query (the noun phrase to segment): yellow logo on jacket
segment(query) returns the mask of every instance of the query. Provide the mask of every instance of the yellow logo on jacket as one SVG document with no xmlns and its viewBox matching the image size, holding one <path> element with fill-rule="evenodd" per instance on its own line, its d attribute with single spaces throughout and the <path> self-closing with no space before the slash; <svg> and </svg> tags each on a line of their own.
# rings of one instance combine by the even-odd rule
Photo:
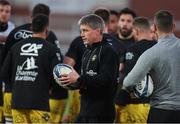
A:
<svg viewBox="0 0 180 124">
<path fill-rule="evenodd" d="M 92 58 L 92 62 L 96 60 L 97 56 L 98 55 L 94 55 Z"/>
</svg>

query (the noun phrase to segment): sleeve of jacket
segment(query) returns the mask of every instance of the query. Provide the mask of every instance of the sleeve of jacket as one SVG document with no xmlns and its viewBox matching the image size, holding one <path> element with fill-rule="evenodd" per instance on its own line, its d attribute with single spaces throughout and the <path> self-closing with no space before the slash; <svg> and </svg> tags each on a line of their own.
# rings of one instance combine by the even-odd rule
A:
<svg viewBox="0 0 180 124">
<path fill-rule="evenodd" d="M 123 82 L 123 86 L 122 89 L 126 89 L 131 86 L 135 85 L 137 81 L 138 82 L 141 81 L 145 76 L 153 67 L 156 61 L 157 61 L 153 55 L 151 50 L 147 50 L 147 51 L 143 53 L 140 57 L 132 70 L 128 74 L 125 78 Z"/>
</svg>

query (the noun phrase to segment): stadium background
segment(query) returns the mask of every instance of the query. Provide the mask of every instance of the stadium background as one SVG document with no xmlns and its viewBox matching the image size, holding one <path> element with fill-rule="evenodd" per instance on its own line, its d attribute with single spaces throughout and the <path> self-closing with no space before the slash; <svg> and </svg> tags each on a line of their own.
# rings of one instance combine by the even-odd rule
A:
<svg viewBox="0 0 180 124">
<path fill-rule="evenodd" d="M 63 54 L 66 52 L 72 39 L 79 35 L 79 31 L 77 23 L 81 16 L 85 15 L 83 14 L 91 13 L 93 9 L 97 8 L 98 7 L 106 7 L 109 9 L 113 9 L 118 11 L 123 8 L 125 7 L 129 7 L 133 9 L 137 12 L 138 15 L 148 17 L 151 21 L 152 23 L 153 19 L 154 13 L 161 9 L 164 9 L 169 10 L 175 15 L 176 30 L 175 32 L 179 38 L 180 36 L 180 13 L 179 15 L 180 9 L 179 5 L 180 1 L 178 0 L 8 0 L 12 3 L 13 7 L 12 16 L 11 20 L 14 21 L 17 26 L 25 23 L 30 22 L 31 18 L 30 17 L 33 6 L 38 3 L 44 3 L 50 6 L 51 11 L 50 22 L 50 27 L 56 34 L 58 36 Z"/>
</svg>

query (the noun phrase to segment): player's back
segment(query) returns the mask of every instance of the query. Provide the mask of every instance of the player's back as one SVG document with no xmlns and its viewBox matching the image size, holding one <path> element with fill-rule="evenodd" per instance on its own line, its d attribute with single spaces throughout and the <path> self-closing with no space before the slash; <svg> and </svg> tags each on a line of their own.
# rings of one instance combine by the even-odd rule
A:
<svg viewBox="0 0 180 124">
<path fill-rule="evenodd" d="M 5 80 L 9 80 L 13 85 L 13 91 L 12 89 L 13 95 L 13 102 L 12 107 L 15 108 L 31 108 L 35 109 L 37 108 L 41 110 L 49 110 L 49 89 L 53 79 L 52 74 L 49 72 L 52 72 L 54 66 L 58 63 L 59 63 L 58 57 L 55 55 L 58 53 L 58 49 L 51 44 L 40 38 L 30 38 L 23 40 L 18 43 L 12 47 L 6 59 L 5 58 L 5 62 L 1 71 L 4 72 L 2 76 Z M 41 92 L 38 91 L 41 89 Z M 12 64 L 9 63 L 14 63 Z M 8 70 L 13 70 L 11 71 Z M 43 100 L 43 105 L 42 103 Z"/>
</svg>

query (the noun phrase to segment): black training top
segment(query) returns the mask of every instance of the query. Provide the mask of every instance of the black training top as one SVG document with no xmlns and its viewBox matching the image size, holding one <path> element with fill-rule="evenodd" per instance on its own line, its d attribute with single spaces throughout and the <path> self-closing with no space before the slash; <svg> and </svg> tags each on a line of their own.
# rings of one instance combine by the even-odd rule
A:
<svg viewBox="0 0 180 124">
<path fill-rule="evenodd" d="M 15 109 L 35 109 L 49 111 L 49 93 L 50 87 L 53 82 L 53 69 L 56 64 L 60 63 L 58 56 L 59 53 L 57 48 L 56 47 L 45 40 L 40 38 L 29 38 L 24 40 L 23 40 L 13 46 L 10 50 L 6 58 L 2 68 L 1 71 L 1 78 L 6 82 L 10 83 L 12 87 L 11 86 L 12 92 L 12 108 Z"/>
<path fill-rule="evenodd" d="M 127 49 L 126 56 L 125 65 L 124 63 L 125 67 L 124 72 L 125 76 L 130 72 L 136 63 L 138 59 L 143 53 L 144 52 L 148 49 L 150 48 L 158 42 L 155 41 L 142 40 L 138 42 L 136 42 Z M 149 103 L 149 98 L 143 98 L 139 99 L 135 97 L 131 97 L 128 102 L 127 104 L 132 104 L 145 103 Z M 116 104 L 123 103 L 124 101 L 125 100 L 121 99 L 121 95 L 124 95 L 119 92 L 117 92 L 117 95 L 115 100 Z M 131 96 L 133 96 L 132 94 Z"/>
<path fill-rule="evenodd" d="M 31 23 L 28 23 L 17 27 L 13 30 L 10 33 L 8 37 L 5 45 L 2 51 L 2 53 L 0 57 L 0 62 L 2 65 L 8 52 L 13 45 L 24 39 L 26 39 L 32 37 L 32 30 Z M 58 85 L 56 84 L 54 84 L 51 90 L 53 91 L 51 91 L 52 95 L 51 93 L 51 98 L 56 99 L 60 99 L 67 98 L 67 90 L 66 90 Z M 60 57 L 59 55 L 59 60 L 63 61 L 63 56 L 61 52 L 59 42 L 55 34 L 51 31 L 49 31 L 48 37 L 45 39 L 52 44 L 59 49 L 58 50 Z M 10 87 L 8 83 L 6 83 L 5 86 L 5 92 L 11 92 L 11 91 Z"/>
<path fill-rule="evenodd" d="M 134 44 L 135 42 L 135 41 L 134 37 L 132 37 L 128 39 L 123 39 L 119 38 L 118 34 L 113 35 L 122 42 L 123 42 L 126 47 L 127 48 Z"/>
<path fill-rule="evenodd" d="M 124 60 L 126 60 L 125 65 L 125 75 L 127 75 L 132 69 L 136 63 L 138 59 L 144 51 L 145 51 L 150 48 L 158 42 L 155 41 L 142 40 L 140 41 L 135 43 L 127 49 L 126 55 L 126 59 Z"/>
</svg>

